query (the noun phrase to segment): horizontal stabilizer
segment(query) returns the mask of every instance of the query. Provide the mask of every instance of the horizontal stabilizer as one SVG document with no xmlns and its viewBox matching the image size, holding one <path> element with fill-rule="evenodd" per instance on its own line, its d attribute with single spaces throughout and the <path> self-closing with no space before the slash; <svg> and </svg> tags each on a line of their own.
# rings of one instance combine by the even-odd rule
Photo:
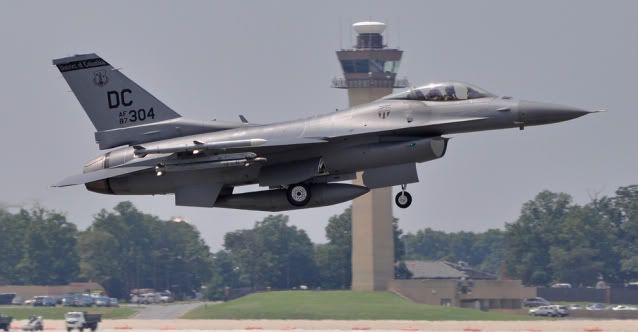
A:
<svg viewBox="0 0 638 332">
<path fill-rule="evenodd" d="M 52 186 L 54 187 L 62 187 L 74 185 L 83 184 L 108 178 L 119 176 L 136 172 L 151 168 L 154 166 L 136 166 L 134 167 L 127 167 L 106 169 L 102 169 L 97 171 L 86 173 L 76 175 L 68 177 L 57 183 Z"/>
</svg>

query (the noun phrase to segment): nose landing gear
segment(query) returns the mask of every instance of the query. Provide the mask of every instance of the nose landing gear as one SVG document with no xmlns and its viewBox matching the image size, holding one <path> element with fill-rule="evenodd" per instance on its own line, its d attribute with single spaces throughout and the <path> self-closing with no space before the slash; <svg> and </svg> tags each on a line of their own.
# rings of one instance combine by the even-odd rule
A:
<svg viewBox="0 0 638 332">
<path fill-rule="evenodd" d="M 401 192 L 398 193 L 395 197 L 395 202 L 398 207 L 402 208 L 406 208 L 410 206 L 412 202 L 412 196 L 405 190 L 407 186 L 407 185 L 403 184 L 405 185 L 401 185 Z"/>
</svg>

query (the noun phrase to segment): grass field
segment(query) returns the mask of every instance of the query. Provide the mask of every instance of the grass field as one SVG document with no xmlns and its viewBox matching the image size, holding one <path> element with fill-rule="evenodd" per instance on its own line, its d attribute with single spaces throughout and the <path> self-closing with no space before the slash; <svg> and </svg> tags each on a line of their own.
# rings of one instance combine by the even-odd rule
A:
<svg viewBox="0 0 638 332">
<path fill-rule="evenodd" d="M 410 301 L 388 292 L 315 291 L 282 291 L 280 292 L 257 293 L 221 304 L 202 306 L 186 314 L 181 318 L 190 319 L 302 319 L 319 320 L 323 319 L 340 320 L 527 320 L 534 319 L 524 315 L 515 315 L 506 313 L 490 312 L 484 312 L 477 310 L 419 304 Z"/>
<path fill-rule="evenodd" d="M 37 307 L 25 306 L 20 308 L 14 307 L 6 308 L 0 307 L 0 313 L 10 316 L 15 320 L 27 319 L 30 315 L 43 316 L 44 319 L 60 320 L 64 319 L 64 313 L 71 311 L 87 311 L 88 313 L 101 314 L 103 319 L 122 319 L 130 317 L 136 313 L 137 311 L 131 308 L 126 307 L 112 308 L 80 308 L 58 307 Z"/>
</svg>

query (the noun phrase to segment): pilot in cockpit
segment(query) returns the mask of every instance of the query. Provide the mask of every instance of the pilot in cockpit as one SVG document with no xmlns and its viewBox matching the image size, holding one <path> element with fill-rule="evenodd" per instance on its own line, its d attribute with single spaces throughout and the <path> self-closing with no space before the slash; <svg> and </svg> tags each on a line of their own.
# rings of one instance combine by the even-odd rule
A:
<svg viewBox="0 0 638 332">
<path fill-rule="evenodd" d="M 431 88 L 427 93 L 425 96 L 425 100 L 432 101 L 439 101 L 443 100 L 443 96 L 441 92 L 438 88 Z"/>
<path fill-rule="evenodd" d="M 447 85 L 449 86 L 445 86 L 445 90 L 446 94 L 444 98 L 444 100 L 448 101 L 452 100 L 456 100 L 458 99 L 456 95 L 455 89 L 453 85 Z"/>
</svg>

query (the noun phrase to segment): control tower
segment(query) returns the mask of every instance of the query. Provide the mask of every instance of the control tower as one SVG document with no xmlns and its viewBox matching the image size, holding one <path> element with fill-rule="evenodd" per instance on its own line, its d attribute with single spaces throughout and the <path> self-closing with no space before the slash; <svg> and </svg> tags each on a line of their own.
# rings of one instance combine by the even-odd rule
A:
<svg viewBox="0 0 638 332">
<path fill-rule="evenodd" d="M 375 189 L 353 201 L 352 216 L 352 289 L 356 291 L 365 291 L 386 290 L 388 283 L 394 276 L 394 248 L 392 204 L 392 188 Z M 357 42 L 353 49 L 343 49 L 336 52 L 345 77 L 333 79 L 332 87 L 336 88 L 347 89 L 350 107 L 370 102 L 392 93 L 393 88 L 403 88 L 409 86 L 406 78 L 398 81 L 396 77 L 403 51 L 398 49 L 388 48 L 383 42 L 384 23 L 376 22 L 360 22 L 352 25 L 357 35 Z M 361 173 L 353 183 L 362 185 Z"/>
</svg>

